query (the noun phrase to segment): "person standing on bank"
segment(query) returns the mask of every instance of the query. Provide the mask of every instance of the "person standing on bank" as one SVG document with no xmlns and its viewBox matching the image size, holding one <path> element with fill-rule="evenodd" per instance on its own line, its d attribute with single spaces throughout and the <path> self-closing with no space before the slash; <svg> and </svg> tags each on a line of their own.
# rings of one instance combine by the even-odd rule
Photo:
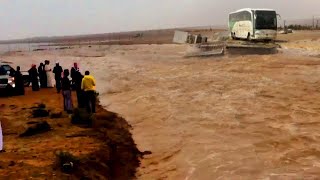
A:
<svg viewBox="0 0 320 180">
<path fill-rule="evenodd" d="M 48 88 L 52 88 L 55 86 L 53 86 L 52 69 L 48 66 L 50 66 L 50 62 L 49 60 L 45 60 L 45 69 L 47 81 L 47 86 Z"/>
<path fill-rule="evenodd" d="M 96 99 L 96 95 L 95 88 L 96 84 L 95 80 L 93 76 L 91 76 L 89 71 L 86 71 L 85 74 L 84 78 L 82 79 L 81 88 L 84 91 L 85 95 L 86 104 L 88 113 L 95 113 Z"/>
<path fill-rule="evenodd" d="M 78 103 L 78 107 L 81 108 L 86 107 L 85 97 L 83 96 L 85 96 L 83 90 L 81 88 L 82 81 L 84 76 L 80 73 L 82 72 L 77 71 L 75 72 L 74 81 L 74 88 L 76 91 L 77 99 Z"/>
<path fill-rule="evenodd" d="M 73 68 L 72 66 L 71 71 L 72 84 L 71 87 L 73 88 L 71 89 L 76 91 L 78 106 L 80 108 L 82 108 L 86 106 L 85 103 L 84 93 L 81 88 L 81 87 L 83 76 L 80 71 L 79 68 L 78 63 L 75 62 Z"/>
<path fill-rule="evenodd" d="M 38 74 L 37 70 L 36 65 L 32 65 L 32 67 L 29 71 L 28 70 L 29 74 L 32 84 L 32 90 L 35 91 L 39 91 L 39 85 L 38 78 Z"/>
<path fill-rule="evenodd" d="M 77 63 L 74 63 L 74 65 L 71 69 L 71 73 L 72 85 L 73 90 L 77 89 L 76 88 L 76 82 L 78 79 L 77 80 L 78 76 L 78 72 L 80 72 L 79 68 Z"/>
<path fill-rule="evenodd" d="M 0 121 L 0 152 L 4 152 L 3 145 L 3 136 L 1 123 Z"/>
<path fill-rule="evenodd" d="M 71 83 L 68 77 L 69 75 L 69 70 L 67 69 L 65 69 L 63 73 L 64 75 L 61 82 L 62 82 L 62 93 L 64 100 L 64 110 L 68 112 L 68 113 L 72 113 L 73 106 L 72 99 L 71 87 Z"/>
<path fill-rule="evenodd" d="M 44 69 L 44 64 L 42 63 L 41 62 L 38 68 L 39 77 L 40 81 L 40 86 L 41 88 L 45 88 L 47 86 L 46 73 Z"/>
<path fill-rule="evenodd" d="M 15 80 L 16 88 L 18 95 L 23 95 L 25 94 L 24 87 L 24 82 L 23 77 L 20 71 L 20 66 L 17 66 L 17 68 L 15 74 Z"/>
<path fill-rule="evenodd" d="M 57 93 L 60 93 L 61 89 L 61 77 L 63 70 L 61 66 L 60 66 L 58 62 L 57 61 L 55 68 L 54 66 L 53 73 L 55 74 L 55 78 Z"/>
</svg>

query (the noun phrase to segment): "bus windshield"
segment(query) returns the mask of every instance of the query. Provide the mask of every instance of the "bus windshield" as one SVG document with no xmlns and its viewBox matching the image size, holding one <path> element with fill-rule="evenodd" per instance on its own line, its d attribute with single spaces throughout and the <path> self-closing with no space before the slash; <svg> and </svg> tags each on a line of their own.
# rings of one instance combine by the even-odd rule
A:
<svg viewBox="0 0 320 180">
<path fill-rule="evenodd" d="M 275 11 L 257 11 L 255 12 L 256 18 L 256 29 L 269 29 L 276 30 L 277 28 L 277 16 Z"/>
</svg>

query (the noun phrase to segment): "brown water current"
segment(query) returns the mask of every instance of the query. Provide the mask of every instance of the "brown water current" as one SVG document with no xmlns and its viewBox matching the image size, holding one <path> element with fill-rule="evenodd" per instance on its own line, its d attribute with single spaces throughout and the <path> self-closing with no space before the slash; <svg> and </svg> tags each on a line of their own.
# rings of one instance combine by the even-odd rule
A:
<svg viewBox="0 0 320 180">
<path fill-rule="evenodd" d="M 134 45 L 130 46 L 114 46 L 104 49 L 102 57 L 84 57 L 79 55 L 87 50 L 66 51 L 51 53 L 45 52 L 11 56 L 7 58 L 17 63 L 26 58 L 35 63 L 42 57 L 51 58 L 60 57 L 65 65 L 71 65 L 73 61 L 79 61 L 83 69 L 90 69 L 97 78 L 102 105 L 107 109 L 118 113 L 124 117 L 133 127 L 132 131 L 134 139 L 141 151 L 149 150 L 153 153 L 144 158 L 137 174 L 137 179 L 180 179 L 184 180 L 201 179 L 290 179 L 316 178 L 320 176 L 320 123 L 319 119 L 320 107 L 320 59 L 315 57 L 299 56 L 290 56 L 284 53 L 269 55 L 243 55 L 212 58 L 192 58 L 186 59 L 182 57 L 186 47 L 178 45 Z"/>
</svg>

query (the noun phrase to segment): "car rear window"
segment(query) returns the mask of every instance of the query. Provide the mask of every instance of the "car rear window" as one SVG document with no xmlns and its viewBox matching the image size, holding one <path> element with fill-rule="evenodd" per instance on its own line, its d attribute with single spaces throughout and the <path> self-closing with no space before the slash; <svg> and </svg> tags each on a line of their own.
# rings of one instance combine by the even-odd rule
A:
<svg viewBox="0 0 320 180">
<path fill-rule="evenodd" d="M 7 75 L 8 73 L 9 72 L 14 69 L 9 65 L 1 65 L 0 68 L 0 75 Z"/>
<path fill-rule="evenodd" d="M 12 67 L 8 65 L 4 65 L 2 66 L 6 71 L 10 71 L 12 68 Z"/>
</svg>

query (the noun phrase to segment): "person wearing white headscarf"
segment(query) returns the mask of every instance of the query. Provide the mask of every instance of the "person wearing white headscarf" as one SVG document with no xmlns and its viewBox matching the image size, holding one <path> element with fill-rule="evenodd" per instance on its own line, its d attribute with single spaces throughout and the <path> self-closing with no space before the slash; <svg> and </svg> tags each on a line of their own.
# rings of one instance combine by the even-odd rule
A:
<svg viewBox="0 0 320 180">
<path fill-rule="evenodd" d="M 52 88 L 54 87 L 53 82 L 53 78 L 52 69 L 48 66 L 50 66 L 50 61 L 46 60 L 45 63 L 45 69 L 47 77 L 47 86 L 48 88 Z"/>
</svg>

